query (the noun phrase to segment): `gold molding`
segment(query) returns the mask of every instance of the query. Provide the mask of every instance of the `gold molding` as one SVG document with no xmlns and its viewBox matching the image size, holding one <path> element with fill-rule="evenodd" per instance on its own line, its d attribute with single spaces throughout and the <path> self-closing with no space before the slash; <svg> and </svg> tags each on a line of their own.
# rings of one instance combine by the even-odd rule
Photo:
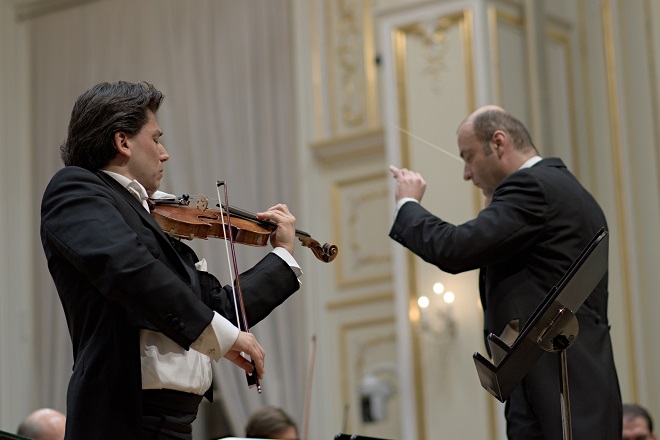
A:
<svg viewBox="0 0 660 440">
<path fill-rule="evenodd" d="M 384 132 L 382 128 L 378 128 L 344 136 L 340 136 L 321 141 L 311 143 L 310 148 L 318 160 L 328 164 L 342 161 L 353 160 L 367 156 L 378 155 L 384 156 L 385 152 L 385 147 Z"/>
<path fill-rule="evenodd" d="M 414 275 L 414 255 L 407 251 L 408 285 L 410 295 L 408 299 L 408 308 L 411 328 L 411 349 L 413 362 L 414 386 L 414 397 L 416 404 L 416 419 L 417 431 L 419 440 L 426 440 L 426 432 L 422 390 L 424 385 L 420 377 L 423 377 L 420 359 L 421 353 L 419 332 L 415 331 L 419 324 L 419 312 L 416 302 L 413 297 L 413 292 L 417 291 L 417 284 Z M 399 138 L 401 153 L 401 162 L 403 167 L 410 168 L 410 146 L 408 137 L 405 133 L 408 129 L 406 87 L 405 62 L 407 54 L 406 35 L 404 29 L 397 28 L 392 31 L 392 45 L 395 71 L 396 77 L 397 105 L 400 110 L 398 114 L 399 119 L 398 125 L 405 130 L 399 130 Z M 411 315 L 416 311 L 416 319 Z M 407 341 L 399 341 L 404 344 Z"/>
<path fill-rule="evenodd" d="M 461 36 L 462 42 L 465 52 L 465 69 L 467 73 L 467 95 L 468 107 L 472 113 L 477 110 L 476 85 L 474 59 L 474 43 L 473 38 L 474 20 L 473 15 L 471 10 L 468 9 L 464 11 L 465 20 L 461 23 Z M 483 197 L 481 192 L 477 187 L 473 187 L 473 198 L 475 217 L 483 207 Z"/>
<path fill-rule="evenodd" d="M 329 88 L 327 92 L 328 100 L 328 104 L 327 108 L 329 120 L 329 128 L 330 136 L 336 136 L 338 132 L 338 124 L 336 114 L 337 103 L 336 105 L 335 76 L 334 59 L 331 55 L 333 52 L 333 42 L 331 36 L 334 33 L 331 31 L 333 22 L 332 21 L 333 12 L 331 2 L 327 0 L 321 0 L 324 4 L 325 27 L 324 28 L 325 43 L 326 51 L 325 51 L 327 63 L 326 64 L 326 69 L 328 73 L 328 79 L 327 83 Z"/>
<path fill-rule="evenodd" d="M 572 144 L 571 152 L 573 163 L 573 172 L 580 181 L 580 162 L 578 151 L 578 140 L 576 122 L 576 114 L 574 97 L 575 95 L 575 89 L 573 79 L 573 68 L 571 46 L 569 37 L 561 32 L 549 30 L 547 33 L 548 39 L 557 41 L 564 49 L 566 65 L 567 93 L 566 93 L 569 106 L 569 115 L 568 119 L 570 124 L 570 136 Z"/>
<path fill-rule="evenodd" d="M 643 4 L 643 8 L 645 19 L 645 35 L 647 43 L 647 59 L 649 60 L 647 64 L 649 71 L 649 81 L 650 95 L 657 98 L 660 97 L 656 81 L 657 75 L 655 68 L 655 55 L 653 49 L 653 45 L 649 43 L 654 41 L 652 31 L 654 24 L 652 21 L 653 15 L 650 0 L 644 0 Z M 651 120 L 660 121 L 660 109 L 658 103 L 658 99 L 651 99 L 651 112 L 652 116 Z M 660 143 L 660 124 L 653 124 L 654 144 L 657 145 Z M 660 154 L 656 154 L 656 170 L 660 171 Z M 657 183 L 660 190 L 660 180 Z"/>
<path fill-rule="evenodd" d="M 525 20 L 521 17 L 505 12 L 499 10 L 494 6 L 488 7 L 488 16 L 491 50 L 491 63 L 493 67 L 493 75 L 495 103 L 501 106 L 503 100 L 502 83 L 501 60 L 499 46 L 499 38 L 498 25 L 500 22 L 517 27 L 524 28 L 525 24 Z"/>
<path fill-rule="evenodd" d="M 395 29 L 392 33 L 392 42 L 394 57 L 394 64 L 396 75 L 397 106 L 400 110 L 398 113 L 398 126 L 405 130 L 399 130 L 399 139 L 401 151 L 401 159 L 402 167 L 406 168 L 410 168 L 410 147 L 408 137 L 405 133 L 408 128 L 407 114 L 405 110 L 407 107 L 407 101 L 405 93 L 406 87 L 405 61 L 407 49 L 405 33 L 400 29 Z"/>
<path fill-rule="evenodd" d="M 408 313 L 411 329 L 411 348 L 413 359 L 415 398 L 417 409 L 417 424 L 418 438 L 422 440 L 427 438 L 424 409 L 423 392 L 424 385 L 422 380 L 423 374 L 420 358 L 421 354 L 421 343 L 418 330 L 420 314 L 415 293 L 417 289 L 417 282 L 415 276 L 416 257 L 411 252 L 407 252 L 408 282 L 409 295 L 408 302 Z M 397 105 L 400 110 L 398 114 L 398 125 L 403 129 L 399 131 L 399 143 L 401 151 L 401 163 L 403 167 L 410 168 L 411 164 L 409 138 L 407 133 L 409 129 L 408 125 L 405 64 L 406 56 L 406 38 L 409 33 L 415 32 L 415 22 L 392 30 L 392 47 L 394 55 L 394 66 L 396 77 Z M 468 96 L 468 106 L 476 111 L 476 101 L 475 78 L 473 60 L 473 17 L 471 9 L 465 9 L 457 13 L 452 13 L 436 18 L 437 22 L 443 19 L 448 20 L 454 25 L 459 25 L 461 42 L 465 55 L 465 67 L 468 77 L 466 84 Z M 475 209 L 479 211 L 481 204 L 479 198 L 475 195 Z"/>
<path fill-rule="evenodd" d="M 343 224 L 343 218 L 339 215 L 347 211 L 346 207 L 341 206 L 341 194 L 344 188 L 370 182 L 386 182 L 387 172 L 380 172 L 341 180 L 334 182 L 332 186 L 333 222 L 335 236 L 339 241 L 339 247 L 345 250 L 351 249 L 351 253 L 360 257 L 368 264 L 382 264 L 391 262 L 391 252 L 381 255 L 360 251 L 366 247 L 356 239 L 347 243 L 341 232 L 341 227 Z M 344 272 L 344 259 L 349 257 L 342 257 L 344 258 L 335 265 L 335 272 L 337 276 L 337 285 L 343 288 L 353 286 L 368 284 L 390 280 L 392 276 L 391 270 L 379 273 L 378 272 L 360 277 L 348 278 Z M 382 195 L 386 201 L 388 192 L 386 184 L 374 194 L 373 191 L 367 195 L 373 200 Z"/>
<path fill-rule="evenodd" d="M 343 92 L 341 110 L 342 122 L 350 128 L 361 127 L 365 122 L 366 100 L 362 94 L 359 85 L 360 70 L 354 55 L 362 50 L 362 62 L 364 62 L 364 32 L 366 32 L 364 18 L 361 30 L 357 15 L 361 4 L 363 5 L 362 16 L 366 16 L 365 11 L 369 11 L 369 0 L 363 0 L 358 2 L 349 0 L 333 0 L 338 13 L 337 30 L 331 34 L 339 36 L 336 48 L 336 58 L 338 62 L 332 66 L 339 68 L 340 85 Z"/>
<path fill-rule="evenodd" d="M 370 1 L 364 1 L 364 37 L 364 60 L 366 88 L 367 124 L 367 128 L 376 128 L 379 124 L 379 115 L 377 91 L 378 87 L 376 64 L 375 47 L 371 7 Z"/>
<path fill-rule="evenodd" d="M 491 56 L 491 65 L 494 100 L 494 104 L 501 106 L 502 104 L 501 67 L 499 47 L 498 16 L 498 12 L 495 6 L 490 6 L 487 11 L 488 19 L 488 24 L 489 40 Z"/>
<path fill-rule="evenodd" d="M 615 42 L 612 11 L 608 0 L 603 0 L 601 6 L 605 52 L 607 89 L 608 93 L 610 126 L 610 137 L 612 141 L 612 154 L 617 210 L 616 208 L 618 228 L 621 241 L 620 250 L 621 270 L 628 331 L 627 336 L 627 344 L 631 352 L 629 357 L 631 380 L 631 401 L 638 401 L 639 393 L 637 374 L 637 359 L 635 347 L 635 332 L 632 324 L 633 320 L 631 290 L 631 279 L 629 263 L 629 248 L 626 217 L 623 213 L 627 212 L 624 196 L 622 190 L 624 184 L 623 173 L 621 166 L 622 161 L 621 132 L 618 110 L 619 106 L 618 97 Z"/>
<path fill-rule="evenodd" d="M 473 13 L 469 8 L 463 11 L 464 19 L 460 24 L 460 32 L 463 46 L 465 53 L 465 67 L 467 75 L 467 96 L 468 106 L 472 111 L 476 111 L 476 98 L 474 65 L 473 61 L 474 57 L 474 49 L 473 51 L 474 42 L 472 37 L 473 35 L 474 24 Z"/>
<path fill-rule="evenodd" d="M 321 49 L 319 37 L 321 27 L 318 25 L 317 16 L 318 12 L 317 7 L 319 0 L 313 0 L 308 3 L 311 5 L 309 10 L 310 18 L 309 22 L 313 24 L 309 30 L 311 42 L 311 65 L 313 110 L 314 120 L 314 137 L 317 138 L 321 137 L 323 132 L 323 95 L 322 80 L 323 76 L 321 72 Z"/>
<path fill-rule="evenodd" d="M 335 301 L 330 301 L 326 304 L 326 308 L 331 311 L 345 308 L 361 306 L 363 305 L 387 301 L 393 301 L 395 295 L 391 292 L 378 294 L 368 295 L 341 300 Z"/>
<path fill-rule="evenodd" d="M 496 98 L 496 104 L 501 105 L 503 100 L 502 84 L 501 57 L 500 59 L 498 24 L 501 23 L 524 29 L 527 23 L 523 17 L 499 10 L 495 5 L 488 8 L 488 17 L 493 70 L 494 82 L 494 93 Z M 549 40 L 554 40 L 563 47 L 565 51 L 566 71 L 566 78 L 568 85 L 567 95 L 569 106 L 570 135 L 573 146 L 571 150 L 571 155 L 577 175 L 579 179 L 580 162 L 579 155 L 577 151 L 578 145 L 578 141 L 577 128 L 575 122 L 575 114 L 576 116 L 574 96 L 575 88 L 573 80 L 573 66 L 570 40 L 566 34 L 555 30 L 546 30 L 545 33 Z M 550 20 L 550 24 L 552 24 L 563 29 L 569 29 L 568 25 L 558 20 Z"/>
<path fill-rule="evenodd" d="M 333 137 L 352 130 L 369 130 L 379 126 L 378 107 L 377 73 L 375 63 L 375 49 L 371 5 L 371 0 L 318 0 L 323 4 L 322 8 L 324 17 L 324 41 L 327 77 L 327 88 L 325 96 L 327 100 L 328 128 L 327 136 Z M 315 99 L 320 100 L 324 96 L 322 91 L 317 91 Z"/>
<path fill-rule="evenodd" d="M 589 77 L 591 78 L 588 59 L 585 63 L 585 56 L 579 57 L 582 61 L 580 67 L 583 98 L 585 107 L 585 116 L 586 120 L 584 126 L 587 143 L 587 153 L 588 157 L 597 157 L 595 146 L 593 130 L 592 125 L 588 119 L 588 116 L 593 114 L 593 110 L 591 106 L 592 99 L 591 98 Z M 578 10 L 578 20 L 580 32 L 579 36 L 581 43 L 580 51 L 581 55 L 586 53 L 588 49 L 587 44 L 587 22 L 584 1 L 577 2 Z M 590 190 L 596 199 L 598 199 L 598 188 L 596 176 L 595 166 L 589 167 L 590 185 Z"/>
</svg>

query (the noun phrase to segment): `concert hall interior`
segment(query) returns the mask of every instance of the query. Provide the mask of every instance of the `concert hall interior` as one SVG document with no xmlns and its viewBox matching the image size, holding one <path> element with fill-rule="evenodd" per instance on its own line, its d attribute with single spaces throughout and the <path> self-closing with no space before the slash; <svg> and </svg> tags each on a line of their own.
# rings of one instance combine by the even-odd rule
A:
<svg viewBox="0 0 660 440">
<path fill-rule="evenodd" d="M 255 213 L 284 202 L 296 219 L 296 226 L 319 242 L 337 245 L 337 257 L 328 263 L 298 244 L 293 253 L 302 270 L 300 289 L 251 330 L 266 352 L 261 394 L 246 385 L 244 371 L 225 359 L 213 364 L 214 402 L 203 400 L 193 427 L 194 439 L 242 437 L 249 415 L 265 405 L 280 408 L 293 418 L 301 439 L 330 439 L 341 433 L 391 440 L 438 440 L 453 438 L 501 440 L 507 438 L 504 405 L 481 386 L 473 355 L 486 352 L 478 267 L 455 275 L 427 263 L 389 237 L 395 214 L 395 183 L 388 165 L 419 171 L 427 181 L 422 206 L 451 224 L 467 223 L 487 207 L 481 192 L 466 177 L 456 140 L 459 124 L 484 104 L 499 105 L 524 122 L 542 158 L 559 157 L 599 204 L 606 217 L 609 236 L 609 326 L 622 401 L 638 403 L 660 418 L 660 345 L 652 337 L 660 332 L 659 310 L 660 212 L 660 27 L 660 2 L 647 0 L 23 0 L 1 0 L 0 5 L 0 137 L 0 187 L 12 196 L 0 215 L 4 238 L 0 258 L 0 431 L 15 433 L 20 421 L 37 408 L 51 408 L 66 414 L 67 385 L 73 369 L 72 345 L 63 309 L 46 263 L 40 237 L 40 206 L 48 181 L 63 165 L 59 155 L 75 99 L 92 85 L 106 81 L 147 81 L 166 95 L 157 117 L 168 156 L 159 190 L 217 204 L 217 180 L 225 181 L 230 204 Z M 231 279 L 224 239 L 184 240 L 220 280 Z M 243 271 L 255 265 L 272 247 L 236 245 L 237 266 Z M 547 399 L 560 399 L 559 389 Z"/>
</svg>

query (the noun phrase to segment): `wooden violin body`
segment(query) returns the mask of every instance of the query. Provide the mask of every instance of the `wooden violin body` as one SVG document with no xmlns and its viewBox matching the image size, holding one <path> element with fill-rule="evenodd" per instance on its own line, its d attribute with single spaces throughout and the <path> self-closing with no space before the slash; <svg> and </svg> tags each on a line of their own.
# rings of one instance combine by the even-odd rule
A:
<svg viewBox="0 0 660 440">
<path fill-rule="evenodd" d="M 163 231 L 171 236 L 191 240 L 195 238 L 205 239 L 212 238 L 223 238 L 231 233 L 236 243 L 257 246 L 267 246 L 271 231 L 255 223 L 231 217 L 231 228 L 228 224 L 226 214 L 216 210 L 204 210 L 189 206 L 165 205 L 158 205 L 150 212 Z M 224 216 L 224 225 L 221 217 Z"/>
<path fill-rule="evenodd" d="M 269 241 L 270 235 L 278 226 L 273 222 L 258 220 L 255 215 L 231 206 L 229 212 L 231 221 L 227 222 L 227 214 L 218 210 L 207 209 L 180 204 L 167 203 L 163 204 L 158 203 L 151 210 L 151 214 L 164 232 L 174 237 L 186 239 L 201 238 L 201 239 L 229 237 L 231 235 L 236 243 L 254 246 L 266 246 Z M 330 243 L 321 244 L 304 231 L 296 230 L 296 236 L 304 247 L 308 247 L 318 259 L 324 262 L 330 262 L 334 260 L 338 252 L 337 246 Z"/>
</svg>

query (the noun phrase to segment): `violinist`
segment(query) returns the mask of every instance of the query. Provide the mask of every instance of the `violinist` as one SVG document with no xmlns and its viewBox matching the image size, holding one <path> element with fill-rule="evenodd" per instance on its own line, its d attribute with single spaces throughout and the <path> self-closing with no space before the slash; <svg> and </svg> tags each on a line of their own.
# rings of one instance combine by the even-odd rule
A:
<svg viewBox="0 0 660 440">
<path fill-rule="evenodd" d="M 41 240 L 49 268 L 63 306 L 73 347 L 74 366 L 67 393 L 66 439 L 134 439 L 143 438 L 192 439 L 192 424 L 203 396 L 211 398 L 212 363 L 224 357 L 260 379 L 264 373 L 264 350 L 251 333 L 237 329 L 231 285 L 223 287 L 188 246 L 166 235 L 150 215 L 147 199 L 158 189 L 168 155 L 160 140 L 162 132 L 155 118 L 164 96 L 150 84 L 121 82 L 97 84 L 80 95 L 73 107 L 66 140 L 59 150 L 65 166 L 54 175 L 44 193 L 41 208 Z M 299 288 L 300 267 L 293 257 L 296 221 L 285 205 L 276 205 L 258 216 L 277 225 L 271 236 L 272 251 L 240 278 L 248 325 L 258 323 Z M 240 356 L 243 351 L 250 359 Z"/>
</svg>

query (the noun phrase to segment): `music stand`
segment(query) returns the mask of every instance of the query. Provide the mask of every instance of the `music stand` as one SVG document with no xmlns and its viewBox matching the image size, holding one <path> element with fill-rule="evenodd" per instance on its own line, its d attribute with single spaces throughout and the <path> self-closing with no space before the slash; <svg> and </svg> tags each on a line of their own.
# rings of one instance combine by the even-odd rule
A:
<svg viewBox="0 0 660 440">
<path fill-rule="evenodd" d="M 0 431 L 0 440 L 31 440 L 27 437 L 3 431 Z"/>
<path fill-rule="evenodd" d="M 364 436 L 353 434 L 339 433 L 335 435 L 334 440 L 388 440 L 386 439 Z"/>
<path fill-rule="evenodd" d="M 537 308 L 511 346 L 492 333 L 487 337 L 493 360 L 493 364 L 478 352 L 473 355 L 476 368 L 482 386 L 500 401 L 504 402 L 544 352 L 559 352 L 560 394 L 563 434 L 564 440 L 572 440 L 567 369 L 566 351 L 576 339 L 579 327 L 575 314 L 601 280 L 607 271 L 608 263 L 608 232 L 602 227 L 559 281 L 548 293 L 541 305 Z"/>
</svg>

